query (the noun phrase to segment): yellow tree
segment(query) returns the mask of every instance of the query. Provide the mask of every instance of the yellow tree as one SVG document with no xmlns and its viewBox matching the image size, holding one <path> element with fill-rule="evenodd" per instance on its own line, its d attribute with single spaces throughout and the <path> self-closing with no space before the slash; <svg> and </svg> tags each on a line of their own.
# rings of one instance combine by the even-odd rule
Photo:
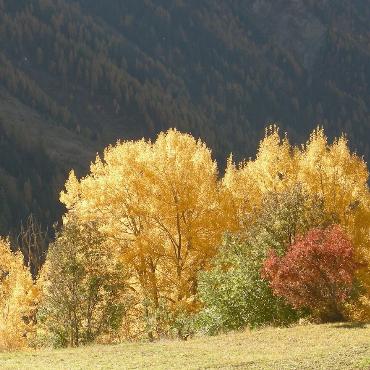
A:
<svg viewBox="0 0 370 370">
<path fill-rule="evenodd" d="M 296 182 L 297 176 L 297 150 L 291 146 L 286 135 L 282 138 L 277 126 L 273 125 L 266 129 L 265 135 L 264 139 L 260 142 L 257 154 L 256 159 L 242 162 L 238 165 L 234 164 L 230 156 L 223 181 L 224 187 L 229 190 L 230 194 L 234 201 L 234 210 L 241 221 L 252 218 L 261 205 L 264 196 L 270 193 L 280 193 L 292 188 Z"/>
<path fill-rule="evenodd" d="M 0 349 L 15 349 L 23 347 L 27 345 L 27 341 L 35 328 L 34 318 L 40 293 L 34 284 L 29 270 L 23 265 L 23 257 L 20 253 L 11 253 L 9 242 L 0 238 Z"/>
<path fill-rule="evenodd" d="M 154 143 L 143 141 L 118 143 L 116 146 L 107 148 L 102 159 L 98 158 L 92 166 L 90 174 L 79 182 L 72 173 L 66 185 L 66 192 L 62 194 L 61 198 L 68 208 L 68 214 L 73 213 L 82 220 L 94 220 L 99 226 L 100 230 L 110 242 L 117 254 L 132 270 L 132 288 L 152 303 L 156 310 L 162 300 L 172 312 L 193 307 L 197 281 L 197 274 L 215 254 L 224 232 L 230 225 L 225 197 L 219 183 L 216 163 L 212 159 L 210 150 L 201 142 L 195 140 L 192 136 L 170 129 L 167 133 L 162 133 Z"/>
<path fill-rule="evenodd" d="M 149 247 L 144 232 L 147 228 L 148 224 L 145 214 L 145 209 L 144 205 L 147 200 L 143 192 L 145 184 L 143 178 L 146 167 L 146 161 L 150 156 L 150 142 L 140 141 L 135 141 L 118 142 L 115 147 L 111 146 L 104 151 L 103 158 L 97 157 L 95 162 L 91 164 L 90 174 L 79 182 L 72 170 L 66 185 L 66 191 L 61 193 L 61 201 L 66 205 L 68 212 L 65 216 L 65 223 L 72 220 L 83 225 L 89 222 L 94 222 L 97 226 L 106 243 L 112 250 L 114 258 L 121 260 L 126 264 L 132 276 L 130 280 L 131 288 L 143 297 L 151 297 L 155 302 L 158 288 L 156 282 L 155 268 L 157 259 L 157 255 Z"/>
<path fill-rule="evenodd" d="M 368 315 L 370 315 L 370 225 L 370 194 L 368 186 L 368 179 L 369 175 L 367 166 L 363 159 L 350 151 L 347 140 L 344 135 L 329 145 L 323 129 L 317 129 L 311 135 L 309 140 L 302 149 L 299 160 L 298 180 L 302 185 L 311 198 L 315 197 L 319 199 L 328 214 L 332 214 L 337 223 L 342 225 L 351 239 L 355 247 L 356 259 L 360 266 L 358 270 L 358 277 L 367 292 L 361 299 L 368 304 Z"/>
</svg>

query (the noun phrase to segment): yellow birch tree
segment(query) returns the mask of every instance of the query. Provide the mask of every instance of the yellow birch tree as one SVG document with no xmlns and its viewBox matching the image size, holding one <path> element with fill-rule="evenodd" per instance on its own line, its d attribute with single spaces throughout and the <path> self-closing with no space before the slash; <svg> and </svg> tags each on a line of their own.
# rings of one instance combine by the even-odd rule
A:
<svg viewBox="0 0 370 370">
<path fill-rule="evenodd" d="M 116 146 L 105 149 L 103 158 L 98 158 L 91 166 L 90 174 L 80 181 L 72 173 L 66 185 L 66 192 L 62 193 L 61 199 L 68 208 L 67 219 L 71 213 L 82 220 L 94 220 L 122 261 L 131 268 L 132 274 L 131 286 L 157 309 L 163 301 L 172 313 L 194 308 L 197 283 L 197 273 L 206 266 L 211 257 L 215 255 L 223 234 L 231 226 L 225 196 L 218 181 L 217 167 L 209 149 L 201 142 L 195 140 L 192 136 L 172 130 L 159 135 L 158 139 L 153 143 L 142 140 L 135 142 L 119 142 Z"/>
<path fill-rule="evenodd" d="M 234 211 L 241 223 L 246 219 L 252 221 L 254 215 L 261 205 L 264 196 L 270 193 L 280 193 L 292 189 L 297 180 L 297 149 L 291 146 L 286 135 L 281 137 L 278 126 L 273 125 L 266 128 L 265 137 L 260 142 L 257 154 L 255 159 L 246 160 L 237 165 L 232 161 L 232 157 L 229 158 L 223 182 L 223 186 L 229 190 L 234 206 Z"/>
<path fill-rule="evenodd" d="M 33 282 L 30 271 L 23 265 L 23 256 L 19 253 L 11 253 L 10 246 L 8 240 L 0 239 L 0 349 L 14 350 L 26 346 L 31 335 L 35 329 L 34 317 L 39 297 L 39 291 Z"/>
</svg>

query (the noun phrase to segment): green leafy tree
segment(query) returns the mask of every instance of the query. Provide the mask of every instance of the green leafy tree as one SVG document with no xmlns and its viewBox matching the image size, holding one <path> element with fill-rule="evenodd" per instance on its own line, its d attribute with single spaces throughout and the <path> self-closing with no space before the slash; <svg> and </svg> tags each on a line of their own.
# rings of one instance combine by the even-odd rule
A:
<svg viewBox="0 0 370 370">
<path fill-rule="evenodd" d="M 267 323 L 272 324 L 285 324 L 293 321 L 299 316 L 281 299 L 274 297 L 267 283 L 261 279 L 260 272 L 261 263 L 265 255 L 263 250 L 252 245 L 247 241 L 241 241 L 236 238 L 228 237 L 214 262 L 214 266 L 212 270 L 200 273 L 199 282 L 199 296 L 204 306 L 196 320 L 196 324 L 199 330 L 212 335 L 222 331 L 240 329 L 246 326 L 257 327 Z"/>
<path fill-rule="evenodd" d="M 77 225 L 72 221 L 68 221 L 57 237 L 56 241 L 51 245 L 42 275 L 44 283 L 43 300 L 39 310 L 40 336 L 45 335 L 47 339 L 52 341 L 55 346 L 75 346 L 91 342 L 100 337 L 118 331 L 130 301 L 125 288 L 125 272 L 122 266 L 104 245 L 103 240 L 92 224 Z"/>
</svg>

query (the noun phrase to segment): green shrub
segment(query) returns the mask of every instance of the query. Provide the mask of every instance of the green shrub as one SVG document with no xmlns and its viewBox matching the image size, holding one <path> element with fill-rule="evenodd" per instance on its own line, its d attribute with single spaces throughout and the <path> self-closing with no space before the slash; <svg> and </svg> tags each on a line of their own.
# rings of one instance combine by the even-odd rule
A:
<svg viewBox="0 0 370 370">
<path fill-rule="evenodd" d="M 252 328 L 268 324 L 279 325 L 286 325 L 298 319 L 298 314 L 281 299 L 274 296 L 266 281 L 261 278 L 260 271 L 262 262 L 265 257 L 264 252 L 251 246 L 248 242 L 242 242 L 230 236 L 221 249 L 219 254 L 214 261 L 214 267 L 209 271 L 201 273 L 199 277 L 199 296 L 204 306 L 197 318 L 197 329 L 203 332 L 212 335 L 221 331 L 236 330 L 248 326 Z"/>
</svg>

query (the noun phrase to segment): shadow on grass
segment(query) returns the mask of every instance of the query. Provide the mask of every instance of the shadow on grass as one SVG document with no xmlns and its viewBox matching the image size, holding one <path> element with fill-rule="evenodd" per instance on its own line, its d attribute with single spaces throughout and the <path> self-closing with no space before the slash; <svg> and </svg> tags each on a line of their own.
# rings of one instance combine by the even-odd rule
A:
<svg viewBox="0 0 370 370">
<path fill-rule="evenodd" d="M 340 323 L 332 326 L 335 328 L 349 329 L 353 329 L 366 328 L 367 323 L 357 322 L 350 322 L 346 323 Z"/>
</svg>

